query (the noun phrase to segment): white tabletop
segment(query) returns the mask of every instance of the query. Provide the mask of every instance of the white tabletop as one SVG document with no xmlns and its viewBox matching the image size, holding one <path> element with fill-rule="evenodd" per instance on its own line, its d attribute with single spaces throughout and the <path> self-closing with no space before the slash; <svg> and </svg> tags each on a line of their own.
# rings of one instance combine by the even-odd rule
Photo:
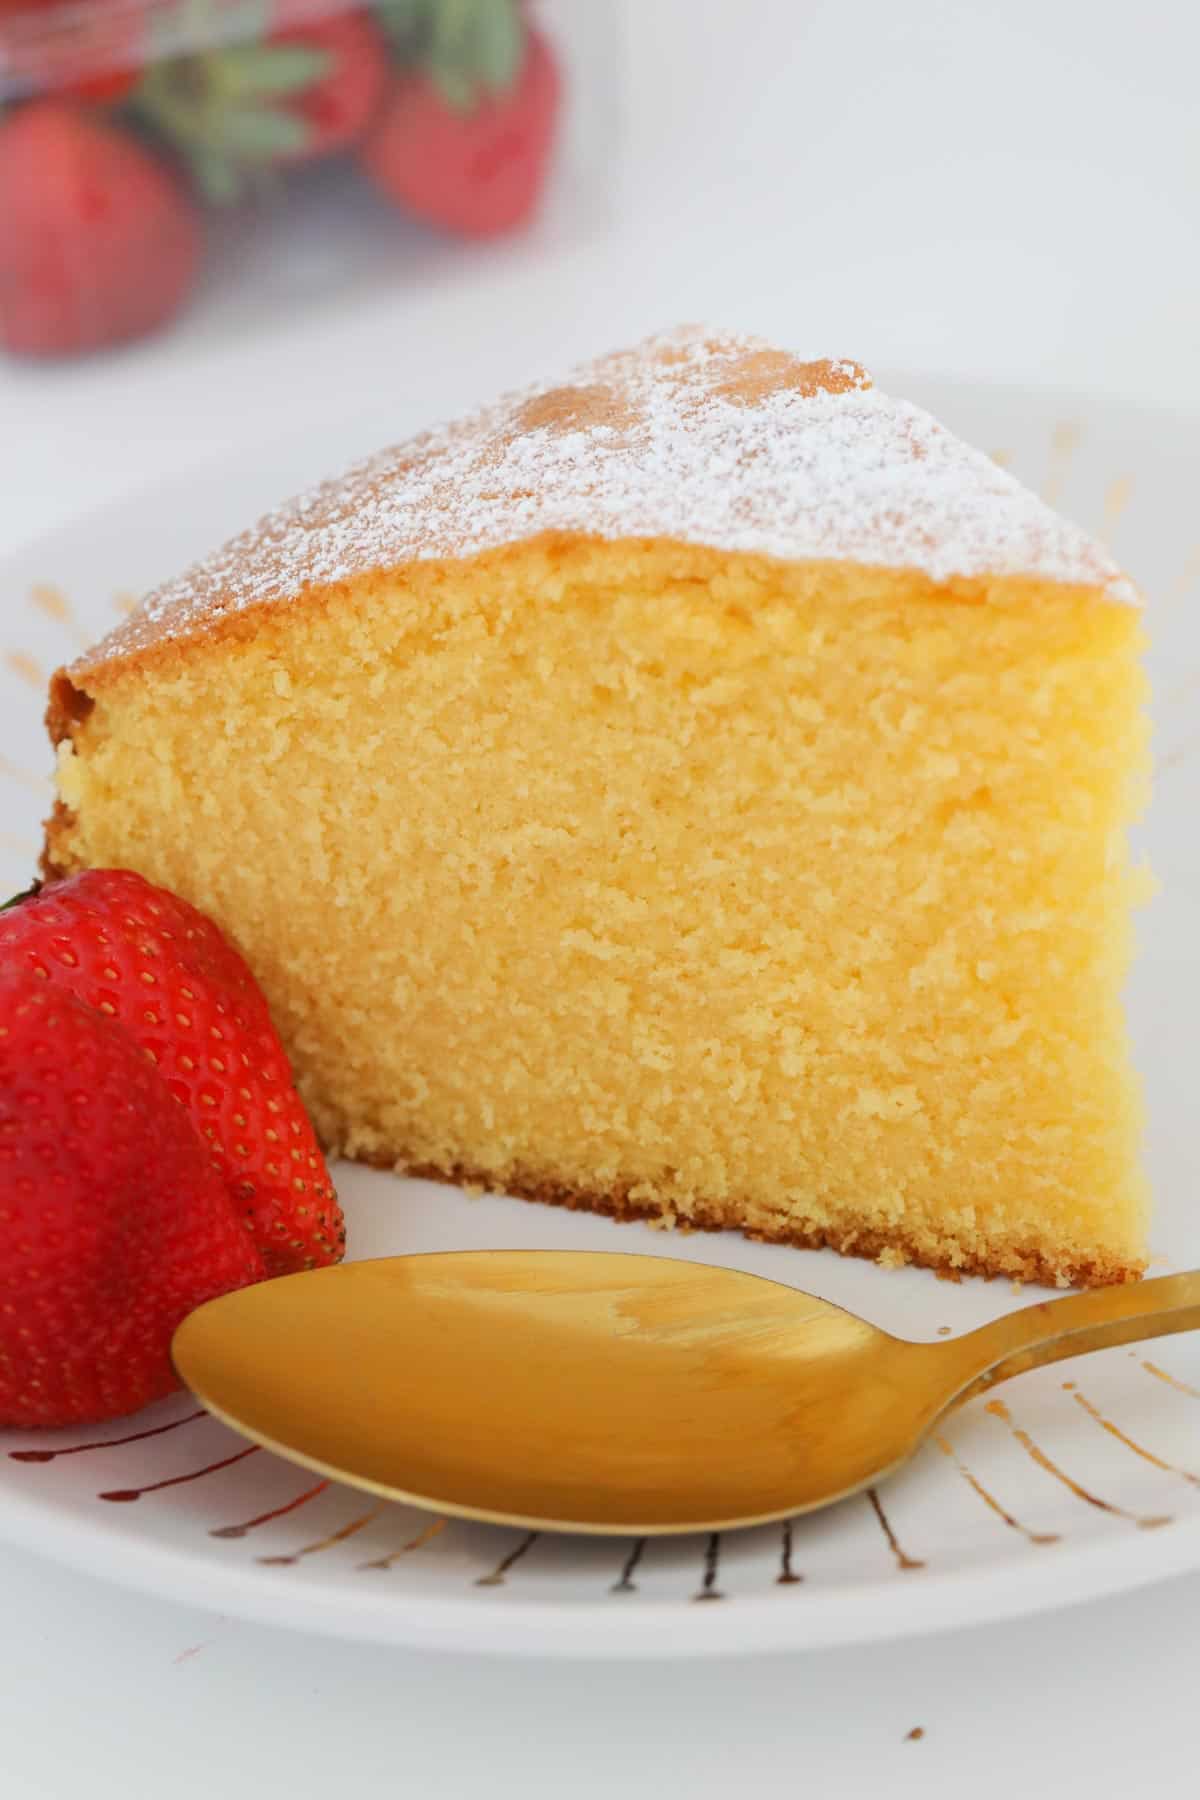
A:
<svg viewBox="0 0 1200 1800">
<path fill-rule="evenodd" d="M 0 1762 L 5 1800 L 206 1800 L 274 1795 L 469 1800 L 520 1795 L 523 1800 L 673 1795 L 728 1800 L 822 1795 L 1044 1800 L 1069 1790 L 1099 1797 L 1146 1794 L 1148 1766 L 1164 1793 L 1194 1791 L 1196 1614 L 1200 1585 L 1195 1579 L 1043 1619 L 929 1640 L 792 1657 L 674 1664 L 524 1663 L 399 1652 L 293 1636 L 152 1601 L 7 1555 L 0 1558 L 5 1607 L 0 1704 Z"/>
<path fill-rule="evenodd" d="M 177 335 L 126 355 L 53 370 L 0 365 L 0 550 L 238 441 L 308 429 L 319 468 L 322 420 L 337 420 L 338 445 L 376 440 L 665 322 L 697 317 L 757 328 L 801 348 L 900 367 L 1112 392 L 1195 411 L 1200 402 L 1200 116 L 1194 103 L 1200 17 L 1177 0 L 1008 0 L 1002 7 L 924 0 L 612 0 L 623 35 L 622 135 L 577 211 L 563 205 L 533 238 L 470 259 L 434 255 L 420 287 L 362 285 L 265 332 L 205 302 Z M 1049 1794 L 1067 1780 L 1099 1796 L 1124 1792 L 1150 1760 L 1164 1790 L 1194 1779 L 1193 1676 L 1200 1577 L 1034 1621 L 905 1644 L 765 1661 L 623 1666 L 519 1663 L 412 1655 L 285 1635 L 120 1592 L 0 1549 L 0 1788 L 5 1800 L 91 1796 L 293 1793 L 498 1795 L 793 1793 L 816 1776 L 853 1795 L 885 1781 L 895 1794 Z M 582 92 L 605 40 L 593 0 L 556 0 L 556 15 Z M 603 97 L 590 101 L 589 132 L 609 110 Z"/>
</svg>

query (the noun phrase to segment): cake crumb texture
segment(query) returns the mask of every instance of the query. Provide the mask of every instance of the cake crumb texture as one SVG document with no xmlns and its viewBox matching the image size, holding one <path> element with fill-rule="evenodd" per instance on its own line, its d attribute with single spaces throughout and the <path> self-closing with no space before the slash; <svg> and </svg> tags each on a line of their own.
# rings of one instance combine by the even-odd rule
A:
<svg viewBox="0 0 1200 1800">
<path fill-rule="evenodd" d="M 605 541 L 552 532 L 501 548 L 354 574 L 157 658 L 151 678 L 134 653 L 86 660 L 56 694 L 61 807 L 48 832 L 51 869 L 125 864 L 181 893 L 231 930 L 263 984 L 320 1132 L 331 1146 L 364 1160 L 694 1229 L 735 1224 L 756 1237 L 1061 1284 L 1134 1278 L 1144 1266 L 1145 1197 L 1137 1157 L 1139 1110 L 1120 1003 L 1134 890 L 1124 831 L 1141 800 L 1147 760 L 1139 613 L 1094 585 L 998 574 L 938 580 L 925 571 L 803 561 L 652 537 Z"/>
</svg>

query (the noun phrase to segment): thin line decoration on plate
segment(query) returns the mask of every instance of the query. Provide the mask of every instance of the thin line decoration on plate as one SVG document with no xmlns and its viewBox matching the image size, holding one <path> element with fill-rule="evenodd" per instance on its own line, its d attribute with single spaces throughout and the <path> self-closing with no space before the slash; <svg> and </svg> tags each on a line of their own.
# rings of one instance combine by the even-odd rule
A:
<svg viewBox="0 0 1200 1800">
<path fill-rule="evenodd" d="M 1098 1424 L 1114 1438 L 1138 1457 L 1164 1472 L 1176 1475 L 1195 1487 L 1200 1487 L 1200 1476 L 1165 1460 L 1129 1436 L 1084 1395 L 1075 1382 L 1069 1381 L 1062 1384 L 1065 1391 L 1070 1392 L 1076 1403 Z"/>
<path fill-rule="evenodd" d="M 444 1531 L 448 1523 L 447 1517 L 439 1516 L 433 1520 L 420 1532 L 394 1551 L 357 1565 L 360 1570 L 371 1570 L 386 1571 L 403 1558 L 425 1547 Z"/>
<path fill-rule="evenodd" d="M 210 1529 L 209 1536 L 220 1539 L 239 1539 L 263 1525 L 288 1515 L 318 1496 L 330 1486 L 329 1479 L 324 1479 L 287 1502 L 244 1521 Z"/>
<path fill-rule="evenodd" d="M 147 1494 L 193 1482 L 225 1469 L 259 1452 L 259 1446 L 252 1445 L 231 1455 L 184 1474 L 156 1481 L 140 1487 L 104 1491 L 97 1495 L 99 1500 L 116 1503 L 129 1503 L 139 1500 Z"/>
<path fill-rule="evenodd" d="M 959 1474 L 995 1515 L 1007 1526 L 1023 1536 L 1033 1545 L 1048 1546 L 1060 1542 L 1060 1536 L 1056 1533 L 1035 1531 L 1020 1521 L 986 1488 L 945 1437 L 935 1433 L 933 1441 L 939 1449 L 955 1466 Z"/>
<path fill-rule="evenodd" d="M 623 1563 L 619 1577 L 611 1586 L 610 1593 L 628 1593 L 637 1591 L 637 1584 L 633 1578 L 643 1558 L 648 1540 L 643 1536 L 635 1539 Z"/>
<path fill-rule="evenodd" d="M 293 1566 L 303 1559 L 320 1554 L 344 1542 L 362 1530 L 384 1512 L 384 1506 L 380 1505 L 356 1517 L 334 1531 L 303 1546 L 294 1552 L 261 1555 L 255 1559 L 260 1565 L 274 1567 Z"/>
<path fill-rule="evenodd" d="M 1190 552 L 1177 579 L 1164 594 L 1158 610 L 1158 617 L 1164 617 L 1168 610 L 1172 610 L 1188 596 L 1200 583 L 1200 545 L 1196 545 Z"/>
<path fill-rule="evenodd" d="M 1111 480 L 1105 491 L 1101 519 L 1097 534 L 1107 543 L 1111 543 L 1134 495 L 1136 483 L 1132 474 L 1122 473 Z"/>
<path fill-rule="evenodd" d="M 1133 495 L 1135 486 L 1132 475 L 1122 474 L 1111 480 L 1105 491 L 1102 514 L 1096 534 L 1107 543 L 1111 542 Z"/>
<path fill-rule="evenodd" d="M 1057 421 L 1052 430 L 1047 470 L 1039 495 L 1047 505 L 1054 506 L 1058 504 L 1074 457 L 1083 440 L 1083 425 L 1078 419 L 1065 419 Z"/>
<path fill-rule="evenodd" d="M 780 1560 L 780 1570 L 776 1577 L 776 1585 L 793 1585 L 802 1583 L 804 1579 L 803 1575 L 795 1570 L 793 1564 L 793 1520 L 789 1519 L 783 1522 L 781 1533 Z"/>
<path fill-rule="evenodd" d="M 489 1573 L 475 1578 L 474 1586 L 489 1587 L 504 1585 L 510 1571 L 528 1552 L 538 1540 L 541 1534 L 536 1530 L 530 1530 L 496 1565 Z"/>
<path fill-rule="evenodd" d="M 31 789 L 41 798 L 45 798 L 54 786 L 50 775 L 36 773 L 0 754 L 0 775 Z"/>
<path fill-rule="evenodd" d="M 30 1464 L 45 1464 L 63 1457 L 79 1455 L 94 1451 L 121 1447 L 168 1433 L 210 1416 L 202 1408 L 192 1413 L 157 1426 L 132 1433 L 118 1438 L 71 1445 L 63 1448 L 18 1450 L 7 1452 L 10 1460 Z"/>
<path fill-rule="evenodd" d="M 694 1602 L 706 1602 L 722 1600 L 726 1597 L 719 1585 L 719 1577 L 722 1537 L 720 1531 L 708 1534 L 705 1546 L 700 1585 L 693 1595 Z"/>
<path fill-rule="evenodd" d="M 73 612 L 69 600 L 63 590 L 53 583 L 45 582 L 33 583 L 28 594 L 28 599 L 31 606 L 56 622 L 65 625 L 73 620 Z"/>
<path fill-rule="evenodd" d="M 29 592 L 28 599 L 32 607 L 62 627 L 75 645 L 85 649 L 90 645 L 91 637 L 77 619 L 69 597 L 60 587 L 52 583 L 40 582 L 33 585 Z"/>
<path fill-rule="evenodd" d="M 10 649 L 3 653 L 4 666 L 28 685 L 40 691 L 46 687 L 48 678 L 35 658 L 28 652 L 21 649 Z"/>
<path fill-rule="evenodd" d="M 1141 1529 L 1152 1529 L 1173 1523 L 1170 1515 L 1147 1515 L 1135 1513 L 1097 1495 L 1079 1483 L 1048 1456 L 1025 1429 L 1017 1424 L 1005 1403 L 996 1398 L 986 1403 L 984 1410 L 1005 1424 L 1011 1434 L 1034 1463 L 1052 1476 L 1078 1499 L 1110 1515 L 1125 1518 Z"/>
<path fill-rule="evenodd" d="M 920 1570 L 926 1567 L 924 1560 L 912 1556 L 903 1548 L 881 1503 L 876 1488 L 872 1486 L 866 1490 L 866 1496 L 899 1570 L 906 1572 Z"/>
<path fill-rule="evenodd" d="M 1157 1379 L 1165 1383 L 1178 1392 L 1194 1399 L 1200 1399 L 1200 1390 L 1180 1380 L 1158 1365 L 1148 1360 L 1141 1360 L 1142 1369 Z"/>
</svg>

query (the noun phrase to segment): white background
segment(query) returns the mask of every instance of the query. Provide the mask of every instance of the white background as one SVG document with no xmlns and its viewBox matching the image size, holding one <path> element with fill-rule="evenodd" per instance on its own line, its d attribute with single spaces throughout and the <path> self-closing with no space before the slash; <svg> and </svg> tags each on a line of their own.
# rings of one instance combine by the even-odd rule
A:
<svg viewBox="0 0 1200 1800">
<path fill-rule="evenodd" d="M 612 217 L 598 224 L 594 180 L 578 219 L 559 212 L 532 238 L 472 260 L 433 255 L 419 289 L 353 282 L 265 333 L 250 316 L 231 334 L 228 308 L 205 303 L 176 336 L 122 356 L 51 370 L 0 365 L 0 549 L 229 446 L 286 431 L 310 432 L 319 469 L 322 418 L 361 418 L 363 446 L 660 323 L 699 317 L 755 327 L 798 347 L 898 367 L 1107 391 L 1200 413 L 1200 15 L 1190 0 L 824 0 L 558 0 L 550 8 L 575 56 L 589 135 L 611 112 L 598 67 L 615 28 L 621 104 L 599 155 Z M 285 1793 L 511 1795 L 795 1793 L 816 1780 L 840 1793 L 1051 1795 L 1068 1779 L 1100 1797 L 1146 1786 L 1148 1761 L 1164 1790 L 1194 1787 L 1198 1578 L 1037 1621 L 905 1645 L 744 1663 L 629 1666 L 517 1664 L 410 1655 L 294 1638 L 125 1594 L 0 1551 L 0 1790 L 4 1798 Z"/>
</svg>

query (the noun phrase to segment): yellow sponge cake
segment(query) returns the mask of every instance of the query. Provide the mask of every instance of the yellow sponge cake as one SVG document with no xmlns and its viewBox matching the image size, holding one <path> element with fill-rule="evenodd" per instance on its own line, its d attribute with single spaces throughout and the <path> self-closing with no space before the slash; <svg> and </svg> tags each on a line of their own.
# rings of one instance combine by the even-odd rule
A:
<svg viewBox="0 0 1200 1800">
<path fill-rule="evenodd" d="M 662 336 L 382 454 L 291 503 L 159 593 L 52 685 L 60 803 L 47 831 L 47 873 L 123 864 L 179 892 L 228 928 L 262 981 L 318 1129 L 334 1149 L 373 1163 L 575 1206 L 932 1266 L 1068 1283 L 1133 1279 L 1145 1265 L 1145 1204 L 1122 1004 L 1134 885 L 1124 836 L 1146 783 L 1147 737 L 1136 596 L 1104 550 L 913 405 L 883 396 L 853 362 L 808 362 L 744 337 L 690 329 Z"/>
</svg>

